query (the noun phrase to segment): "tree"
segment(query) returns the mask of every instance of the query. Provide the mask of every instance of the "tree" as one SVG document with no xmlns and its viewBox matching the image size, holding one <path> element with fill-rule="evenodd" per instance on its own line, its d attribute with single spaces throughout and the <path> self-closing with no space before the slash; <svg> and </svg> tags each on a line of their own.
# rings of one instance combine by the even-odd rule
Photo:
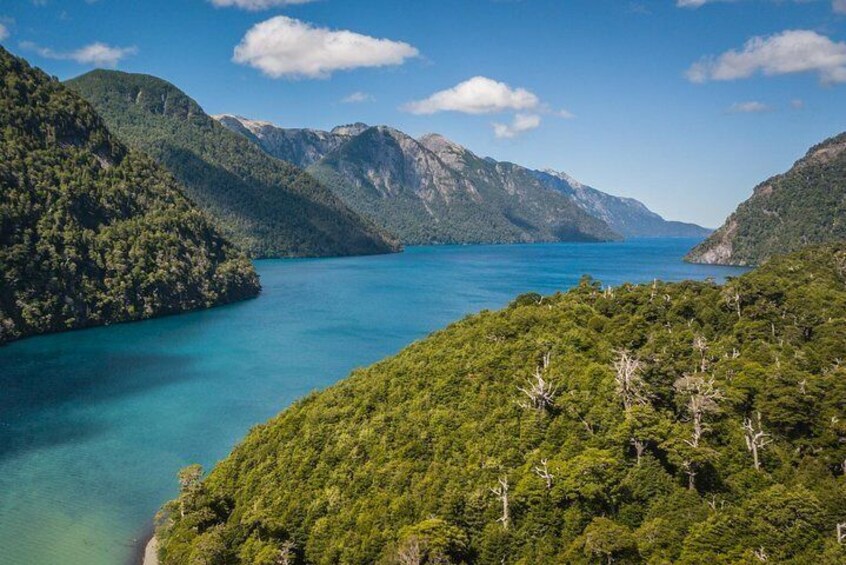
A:
<svg viewBox="0 0 846 565">
<path fill-rule="evenodd" d="M 178 480 L 180 487 L 180 513 L 184 519 L 186 512 L 186 503 L 191 501 L 200 489 L 203 472 L 202 466 L 198 464 L 193 464 L 182 469 L 178 473 Z"/>
<path fill-rule="evenodd" d="M 637 545 L 631 531 L 627 528 L 607 518 L 600 517 L 593 520 L 586 528 L 584 534 L 584 552 L 588 557 L 602 558 L 606 563 L 610 564 L 614 562 L 615 558 L 636 552 Z"/>
<path fill-rule="evenodd" d="M 756 470 L 760 470 L 759 452 L 772 442 L 770 435 L 763 431 L 761 423 L 761 415 L 759 411 L 757 414 L 757 421 L 755 422 L 750 418 L 746 418 L 743 423 L 744 434 L 747 448 L 753 456 L 753 465 Z"/>
<path fill-rule="evenodd" d="M 619 350 L 614 361 L 616 391 L 622 402 L 627 413 L 634 405 L 648 403 L 649 396 L 646 384 L 641 375 L 642 367 L 641 361 L 635 357 L 627 350 Z"/>
<path fill-rule="evenodd" d="M 499 486 L 490 489 L 493 494 L 499 499 L 502 505 L 502 513 L 497 522 L 501 522 L 503 530 L 508 530 L 510 523 L 509 494 L 508 495 L 509 486 L 507 477 L 504 476 L 498 479 Z"/>
<path fill-rule="evenodd" d="M 533 378 L 528 380 L 526 387 L 518 387 L 518 390 L 524 393 L 528 398 L 528 402 L 520 403 L 524 408 L 537 410 L 538 412 L 545 413 L 552 409 L 554 405 L 557 392 L 557 387 L 545 379 L 543 375 L 548 368 L 550 363 L 550 353 L 546 353 L 543 358 L 543 365 L 536 368 Z"/>
<path fill-rule="evenodd" d="M 700 375 L 688 375 L 677 380 L 674 387 L 677 392 L 685 398 L 685 408 L 692 425 L 691 439 L 687 441 L 691 447 L 698 448 L 702 437 L 710 428 L 704 420 L 706 416 L 719 412 L 719 403 L 724 397 L 722 391 L 716 386 L 713 378 L 706 378 Z"/>
<path fill-rule="evenodd" d="M 548 490 L 552 488 L 552 482 L 554 478 L 554 475 L 550 473 L 547 459 L 542 459 L 540 466 L 535 466 L 534 469 L 535 474 L 543 480 L 544 480 L 546 487 Z"/>
</svg>

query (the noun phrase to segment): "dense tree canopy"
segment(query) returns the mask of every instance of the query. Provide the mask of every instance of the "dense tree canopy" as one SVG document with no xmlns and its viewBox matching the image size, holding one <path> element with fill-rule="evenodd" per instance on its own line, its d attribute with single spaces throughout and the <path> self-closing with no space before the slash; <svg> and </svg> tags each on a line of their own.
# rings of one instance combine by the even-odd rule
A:
<svg viewBox="0 0 846 565">
<path fill-rule="evenodd" d="M 552 296 L 522 295 L 504 310 L 471 316 L 320 393 L 312 394 L 259 427 L 203 480 L 193 480 L 159 515 L 160 554 L 165 563 L 350 563 L 418 564 L 423 563 L 643 563 L 662 564 L 845 563 L 846 547 L 837 538 L 837 525 L 846 521 L 846 246 L 810 249 L 778 259 L 721 287 L 710 282 L 656 283 L 605 288 L 587 277 L 574 290 Z"/>
<path fill-rule="evenodd" d="M 144 318 L 215 305 L 255 296 L 259 291 L 258 278 L 250 262 L 215 230 L 204 215 L 185 198 L 173 177 L 147 158 L 126 148 L 112 137 L 92 107 L 60 83 L 0 48 L 0 343 L 27 335 Z"/>
<path fill-rule="evenodd" d="M 395 251 L 398 247 L 392 238 L 352 211 L 327 189 L 299 168 L 269 156 L 244 138 L 226 129 L 206 114 L 198 104 L 173 85 L 155 77 L 114 71 L 96 70 L 66 83 L 92 103 L 111 129 L 131 146 L 141 149 L 170 170 L 185 185 L 188 196 L 213 217 L 226 236 L 255 257 L 290 257 L 368 254 Z"/>
</svg>

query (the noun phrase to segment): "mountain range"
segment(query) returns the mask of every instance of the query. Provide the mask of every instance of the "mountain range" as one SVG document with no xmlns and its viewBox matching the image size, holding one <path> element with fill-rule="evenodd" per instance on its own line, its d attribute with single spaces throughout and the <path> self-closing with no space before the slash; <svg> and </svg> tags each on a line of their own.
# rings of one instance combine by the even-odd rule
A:
<svg viewBox="0 0 846 565">
<path fill-rule="evenodd" d="M 196 102 L 171 83 L 152 76 L 104 70 L 97 70 L 67 82 L 68 86 L 90 102 L 104 119 L 109 129 L 130 145 L 146 153 L 173 173 L 184 185 L 187 196 L 209 215 L 227 237 L 255 258 L 354 255 L 382 253 L 398 250 L 399 246 L 391 237 L 353 211 L 322 185 L 295 165 L 272 158 L 239 135 L 235 135 L 208 116 Z"/>
<path fill-rule="evenodd" d="M 757 186 L 748 200 L 742 203 L 718 230 L 689 253 L 686 259 L 690 262 L 738 265 L 753 265 L 762 263 L 775 255 L 795 251 L 808 245 L 846 240 L 846 133 L 842 133 L 813 147 L 786 173 L 772 177 Z"/>
<path fill-rule="evenodd" d="M 0 48 L 0 233 L 0 343 L 31 335 L 140 319 L 201 308 L 256 296 L 260 289 L 257 274 L 248 259 L 227 241 L 183 194 L 183 187 L 164 169 L 137 151 L 129 149 L 113 136 L 91 105 L 53 78 Z"/>
<path fill-rule="evenodd" d="M 710 231 L 695 225 L 666 221 L 636 200 L 613 196 L 580 183 L 563 173 L 532 170 L 516 164 L 480 157 L 464 147 L 438 134 L 429 134 L 417 139 L 393 128 L 359 123 L 337 127 L 330 131 L 282 128 L 269 123 L 231 115 L 220 115 L 215 118 L 225 126 L 247 138 L 273 156 L 304 168 L 340 196 L 349 206 L 397 236 L 405 244 L 555 241 L 568 240 L 598 241 L 630 237 L 705 237 Z"/>
</svg>

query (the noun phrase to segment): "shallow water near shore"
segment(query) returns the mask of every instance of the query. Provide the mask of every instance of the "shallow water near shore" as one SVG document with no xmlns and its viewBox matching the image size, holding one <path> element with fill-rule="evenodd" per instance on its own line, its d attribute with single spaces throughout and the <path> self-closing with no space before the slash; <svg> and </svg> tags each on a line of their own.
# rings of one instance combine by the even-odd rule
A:
<svg viewBox="0 0 846 565">
<path fill-rule="evenodd" d="M 717 278 L 740 274 L 740 269 L 685 264 L 680 259 L 696 240 L 670 239 L 601 244 L 562 244 L 412 248 L 399 255 L 336 259 L 257 261 L 265 292 L 256 300 L 187 315 L 29 339 L 0 348 L 0 564 L 75 565 L 123 564 L 132 560 L 137 546 L 159 505 L 176 493 L 175 472 L 194 461 L 209 467 L 226 455 L 248 430 L 307 393 L 333 384 L 354 368 L 377 361 L 450 322 L 482 309 L 502 307 L 522 291 L 549 293 L 574 286 L 585 272 L 612 286 L 625 282 Z"/>
</svg>

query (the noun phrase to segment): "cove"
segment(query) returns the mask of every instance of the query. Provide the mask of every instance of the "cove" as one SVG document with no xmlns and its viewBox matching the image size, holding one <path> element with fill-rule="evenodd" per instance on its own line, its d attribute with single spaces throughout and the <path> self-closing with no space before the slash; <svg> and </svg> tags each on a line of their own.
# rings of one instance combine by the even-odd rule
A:
<svg viewBox="0 0 846 565">
<path fill-rule="evenodd" d="M 180 467 L 197 461 L 210 469 L 255 425 L 269 418 L 296 399 L 345 377 L 355 367 L 370 364 L 460 317 L 487 308 L 500 308 L 523 291 L 550 293 L 571 287 L 586 273 L 607 284 L 725 277 L 743 273 L 741 269 L 685 264 L 680 259 L 697 241 L 684 239 L 650 240 L 602 244 L 554 244 L 412 248 L 399 255 L 317 260 L 257 261 L 264 291 L 259 299 L 212 310 L 143 322 L 34 338 L 0 348 L 0 564 L 90 565 L 127 563 L 132 559 L 135 546 L 160 504 L 176 493 L 175 473 Z"/>
</svg>

